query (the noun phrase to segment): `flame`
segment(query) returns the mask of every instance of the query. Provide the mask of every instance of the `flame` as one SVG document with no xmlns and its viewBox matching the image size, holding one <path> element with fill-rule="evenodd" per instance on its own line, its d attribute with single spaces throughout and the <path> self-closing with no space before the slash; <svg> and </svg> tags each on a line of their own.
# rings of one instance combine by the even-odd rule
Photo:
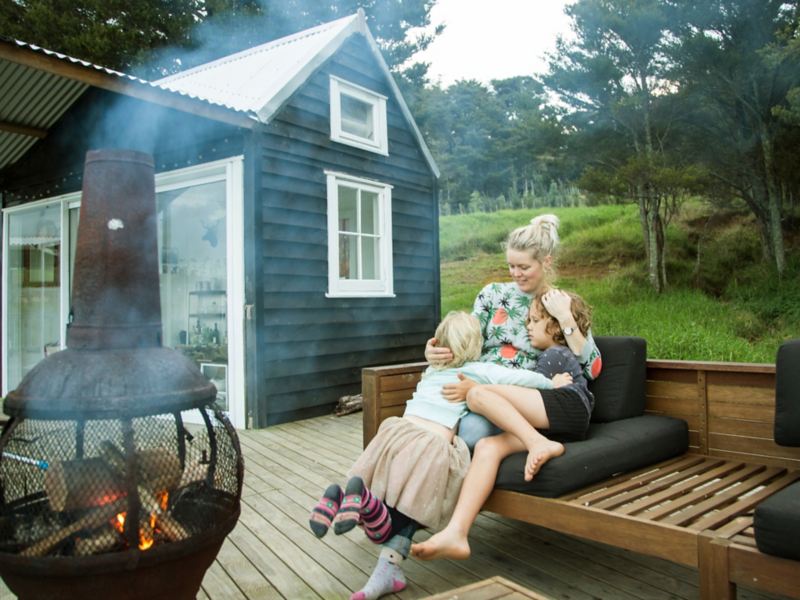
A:
<svg viewBox="0 0 800 600">
<path fill-rule="evenodd" d="M 160 496 L 160 500 L 159 504 L 162 511 L 166 511 L 168 506 L 169 494 L 166 490 L 162 492 Z"/>
<path fill-rule="evenodd" d="M 124 527 L 125 523 L 126 513 L 122 512 L 123 513 L 118 513 L 112 522 L 113 527 L 121 534 L 124 532 Z"/>
<path fill-rule="evenodd" d="M 153 530 L 155 527 L 157 519 L 157 515 L 155 513 L 151 513 L 149 519 L 149 528 L 146 527 L 140 528 L 139 535 L 139 542 L 138 546 L 140 550 L 148 550 L 154 543 L 154 539 Z M 121 534 L 123 534 L 126 520 L 126 512 L 118 513 L 112 522 L 113 527 Z"/>
</svg>

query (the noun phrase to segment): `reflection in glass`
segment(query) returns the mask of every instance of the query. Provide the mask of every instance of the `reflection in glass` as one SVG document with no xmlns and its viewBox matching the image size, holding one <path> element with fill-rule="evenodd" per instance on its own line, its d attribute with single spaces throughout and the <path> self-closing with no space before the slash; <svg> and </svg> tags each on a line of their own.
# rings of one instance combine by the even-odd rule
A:
<svg viewBox="0 0 800 600">
<path fill-rule="evenodd" d="M 341 115 L 341 127 L 344 132 L 363 138 L 372 140 L 374 136 L 374 122 L 373 105 L 353 97 L 345 93 L 341 93 L 340 97 Z"/>
<path fill-rule="evenodd" d="M 358 189 L 342 186 L 339 189 L 339 226 L 341 231 L 358 232 Z"/>
<path fill-rule="evenodd" d="M 161 273 L 160 278 L 164 345 L 178 349 L 201 365 L 208 363 L 221 367 L 228 362 L 227 282 L 226 189 L 223 180 L 159 193 L 157 197 Z M 223 371 L 219 368 L 214 373 Z"/>
<path fill-rule="evenodd" d="M 365 236 L 361 238 L 362 246 L 362 274 L 361 279 L 380 279 L 379 246 L 379 238 L 375 237 L 369 237 Z"/>
<path fill-rule="evenodd" d="M 11 390 L 17 387 L 24 375 L 40 360 L 60 348 L 60 322 L 61 204 L 55 204 L 41 208 L 36 208 L 10 214 L 8 221 L 8 245 L 6 258 L 8 266 L 7 294 L 8 310 L 7 328 L 8 374 L 7 389 Z"/>
<path fill-rule="evenodd" d="M 360 279 L 358 271 L 358 242 L 359 236 L 355 235 L 350 235 L 341 233 L 339 241 L 339 273 L 340 279 Z"/>
<path fill-rule="evenodd" d="M 361 190 L 361 233 L 372 234 L 377 234 L 379 229 L 378 220 L 378 193 Z"/>
</svg>

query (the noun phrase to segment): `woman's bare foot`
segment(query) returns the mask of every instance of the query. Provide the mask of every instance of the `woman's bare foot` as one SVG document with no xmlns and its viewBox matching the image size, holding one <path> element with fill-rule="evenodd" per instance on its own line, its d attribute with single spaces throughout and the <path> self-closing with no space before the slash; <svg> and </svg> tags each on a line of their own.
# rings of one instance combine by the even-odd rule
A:
<svg viewBox="0 0 800 600">
<path fill-rule="evenodd" d="M 442 559 L 444 558 L 461 560 L 469 558 L 471 551 L 466 536 L 457 533 L 446 528 L 430 537 L 427 541 L 411 545 L 411 552 L 412 556 L 424 560 Z"/>
<path fill-rule="evenodd" d="M 531 481 L 545 463 L 552 458 L 562 455 L 565 451 L 565 447 L 560 442 L 544 439 L 529 449 L 524 472 L 524 480 Z"/>
</svg>

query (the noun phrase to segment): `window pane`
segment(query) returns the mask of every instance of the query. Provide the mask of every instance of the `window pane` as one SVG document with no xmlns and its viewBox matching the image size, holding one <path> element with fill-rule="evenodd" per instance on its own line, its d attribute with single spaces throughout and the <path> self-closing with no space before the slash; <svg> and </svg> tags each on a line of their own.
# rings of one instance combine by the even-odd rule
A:
<svg viewBox="0 0 800 600">
<path fill-rule="evenodd" d="M 378 194 L 373 192 L 362 191 L 361 196 L 361 233 L 376 234 L 379 232 L 378 221 Z"/>
<path fill-rule="evenodd" d="M 374 125 L 373 106 L 369 103 L 360 100 L 343 93 L 340 95 L 341 113 L 341 127 L 344 132 L 360 137 L 372 140 L 374 136 Z"/>
<path fill-rule="evenodd" d="M 218 388 L 218 402 L 225 407 L 227 401 L 226 379 L 228 355 L 226 198 L 226 185 L 223 180 L 159 193 L 157 197 L 159 242 L 159 253 L 161 265 L 160 283 L 164 346 L 175 348 L 197 362 L 203 372 L 214 381 Z"/>
<path fill-rule="evenodd" d="M 58 350 L 60 346 L 60 310 L 61 204 L 55 204 L 40 209 L 34 208 L 10 215 L 7 255 L 8 277 L 6 288 L 9 315 L 7 335 L 8 353 L 8 390 L 14 389 L 31 368 L 47 355 Z"/>
<path fill-rule="evenodd" d="M 343 186 L 339 186 L 339 231 L 358 232 L 357 211 L 357 197 L 358 191 L 353 188 Z"/>
<path fill-rule="evenodd" d="M 361 237 L 362 253 L 362 279 L 381 279 L 380 269 L 379 246 L 380 239 L 371 237 Z"/>
<path fill-rule="evenodd" d="M 358 272 L 358 242 L 359 236 L 355 235 L 340 234 L 339 239 L 339 279 L 350 279 L 354 280 L 359 279 Z"/>
</svg>

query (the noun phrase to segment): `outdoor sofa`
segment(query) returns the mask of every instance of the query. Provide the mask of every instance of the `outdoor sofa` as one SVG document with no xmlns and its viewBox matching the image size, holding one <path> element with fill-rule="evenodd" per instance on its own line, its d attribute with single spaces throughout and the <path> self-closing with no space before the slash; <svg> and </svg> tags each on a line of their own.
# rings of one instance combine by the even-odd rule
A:
<svg viewBox="0 0 800 600">
<path fill-rule="evenodd" d="M 603 356 L 603 372 L 591 386 L 597 400 L 588 437 L 582 442 L 566 442 L 566 454 L 548 462 L 530 483 L 522 480 L 523 452 L 503 461 L 494 490 L 483 509 L 541 526 L 698 568 L 702 599 L 735 598 L 736 582 L 800 599 L 800 561 L 764 553 L 756 549 L 757 533 L 753 526 L 754 509 L 769 499 L 755 514 L 769 514 L 776 497 L 780 513 L 782 495 L 797 493 L 800 479 L 800 449 L 780 446 L 772 439 L 775 404 L 775 365 L 647 360 L 644 339 L 624 337 L 600 337 L 596 340 Z M 383 418 L 402 414 L 426 363 L 364 368 L 362 378 L 364 402 L 364 445 L 374 436 Z M 800 363 L 795 357 L 778 365 L 800 373 Z M 793 412 L 800 399 L 795 391 Z M 799 436 L 797 420 L 791 428 Z M 769 574 L 766 582 L 759 573 Z"/>
</svg>

